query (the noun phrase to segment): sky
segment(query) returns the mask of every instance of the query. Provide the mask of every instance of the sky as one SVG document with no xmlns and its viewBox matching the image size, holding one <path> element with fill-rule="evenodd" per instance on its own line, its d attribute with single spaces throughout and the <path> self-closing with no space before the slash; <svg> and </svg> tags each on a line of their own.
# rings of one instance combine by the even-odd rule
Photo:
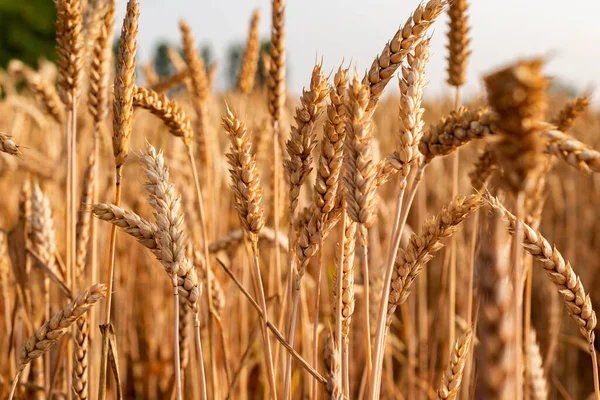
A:
<svg viewBox="0 0 600 400">
<path fill-rule="evenodd" d="M 497 68 L 522 57 L 545 56 L 549 59 L 545 69 L 547 75 L 558 78 L 581 91 L 600 87 L 600 29 L 598 22 L 600 0 L 472 0 L 468 12 L 471 29 L 471 56 L 468 64 L 466 95 L 481 93 L 481 77 Z M 310 74 L 316 60 L 322 57 L 326 71 L 334 69 L 343 61 L 350 63 L 362 75 L 385 44 L 404 23 L 418 4 L 418 0 L 286 0 L 286 44 L 289 68 L 288 85 L 290 93 L 300 93 L 303 87 L 309 84 Z M 269 38 L 270 22 L 270 0 L 140 0 L 140 14 L 138 59 L 140 63 L 148 62 L 157 43 L 165 40 L 176 45 L 180 44 L 179 19 L 186 19 L 198 43 L 210 43 L 220 64 L 222 77 L 226 50 L 230 44 L 246 40 L 249 21 L 252 11 L 257 8 L 261 10 L 260 32 L 263 38 Z M 451 91 L 446 84 L 446 47 L 447 18 L 444 14 L 432 27 L 431 58 L 426 71 L 429 83 L 424 96 L 449 96 Z M 121 24 L 125 12 L 126 0 L 118 0 L 117 24 Z M 600 99 L 598 90 L 594 90 L 596 104 Z"/>
</svg>

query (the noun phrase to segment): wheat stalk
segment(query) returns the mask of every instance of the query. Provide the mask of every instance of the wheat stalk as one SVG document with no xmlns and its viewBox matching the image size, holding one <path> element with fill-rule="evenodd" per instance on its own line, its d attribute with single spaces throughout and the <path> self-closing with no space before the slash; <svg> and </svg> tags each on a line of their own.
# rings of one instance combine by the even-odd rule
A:
<svg viewBox="0 0 600 400">
<path fill-rule="evenodd" d="M 566 263 L 558 250 L 550 245 L 542 235 L 523 222 L 518 220 L 516 216 L 512 214 L 501 204 L 497 198 L 488 197 L 491 206 L 498 210 L 508 221 L 511 234 L 514 235 L 519 225 L 523 227 L 522 247 L 536 259 L 537 259 L 546 271 L 548 276 L 562 296 L 566 308 L 569 315 L 582 335 L 588 343 L 593 365 L 595 391 L 598 395 L 598 373 L 595 348 L 594 349 L 595 335 L 594 330 L 597 324 L 596 314 L 593 309 L 590 297 L 586 293 L 578 275 L 573 270 L 568 262 Z"/>
<path fill-rule="evenodd" d="M 65 308 L 53 316 L 50 320 L 45 322 L 28 340 L 21 350 L 21 354 L 18 366 L 18 371 L 13 381 L 8 399 L 12 400 L 20 375 L 29 363 L 50 350 L 67 331 L 70 326 L 79 318 L 83 316 L 96 302 L 105 297 L 107 290 L 106 285 L 102 284 L 93 284 L 81 293 Z"/>
<path fill-rule="evenodd" d="M 251 241 L 255 279 L 255 290 L 259 296 L 264 322 L 262 327 L 265 358 L 271 394 L 271 398 L 276 399 L 277 395 L 271 347 L 267 326 L 269 319 L 259 263 L 258 252 L 258 235 L 264 224 L 264 212 L 262 204 L 262 189 L 258 175 L 255 158 L 251 151 L 251 143 L 245 126 L 228 107 L 222 118 L 222 124 L 229 137 L 231 143 L 230 152 L 226 154 L 230 166 L 231 186 L 235 200 L 235 207 L 243 228 Z"/>
</svg>

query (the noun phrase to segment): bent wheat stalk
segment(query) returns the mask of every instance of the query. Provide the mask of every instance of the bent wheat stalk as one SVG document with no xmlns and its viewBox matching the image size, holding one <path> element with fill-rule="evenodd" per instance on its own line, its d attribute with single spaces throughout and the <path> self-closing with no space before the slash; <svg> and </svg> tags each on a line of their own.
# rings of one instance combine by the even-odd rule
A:
<svg viewBox="0 0 600 400">
<path fill-rule="evenodd" d="M 86 289 L 80 294 L 65 308 L 56 314 L 48 321 L 43 324 L 28 340 L 21 350 L 21 356 L 19 362 L 17 374 L 13 380 L 8 399 L 12 400 L 20 375 L 29 363 L 50 350 L 67 331 L 70 326 L 79 318 L 83 316 L 96 302 L 105 297 L 107 290 L 106 284 L 94 284 Z"/>
</svg>

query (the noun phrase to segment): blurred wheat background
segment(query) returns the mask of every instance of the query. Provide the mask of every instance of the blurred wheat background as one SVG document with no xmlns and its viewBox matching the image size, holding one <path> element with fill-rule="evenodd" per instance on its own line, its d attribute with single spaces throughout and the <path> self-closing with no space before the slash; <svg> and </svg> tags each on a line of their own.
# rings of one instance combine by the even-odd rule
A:
<svg viewBox="0 0 600 400">
<path fill-rule="evenodd" d="M 138 0 L 128 0 L 122 15 L 115 0 L 56 0 L 54 9 L 41 1 L 36 18 L 14 4 L 5 12 L 14 27 L 31 46 L 20 46 L 6 34 L 0 57 L 0 188 L 0 399 L 78 398 L 187 399 L 600 399 L 595 310 L 598 304 L 598 215 L 600 155 L 600 120 L 591 81 L 582 82 L 592 61 L 567 57 L 574 68 L 559 79 L 565 56 L 527 47 L 528 56 L 498 50 L 492 58 L 502 60 L 482 73 L 470 71 L 478 23 L 467 0 L 415 2 L 393 25 L 376 27 L 391 34 L 367 69 L 345 42 L 343 56 L 312 48 L 295 49 L 286 42 L 287 22 L 300 17 L 282 0 L 273 0 L 269 9 L 257 9 L 246 15 L 245 36 L 219 60 L 203 42 L 210 32 L 198 32 L 193 16 L 161 23 L 178 29 L 179 41 L 160 43 L 152 53 L 143 44 L 152 26 Z M 290 72 L 296 50 L 303 57 L 291 79 Z M 585 41 L 585 37 L 575 28 L 572 41 Z M 309 53 L 311 72 L 302 73 Z M 326 19 L 335 31 L 335 16 Z"/>
</svg>

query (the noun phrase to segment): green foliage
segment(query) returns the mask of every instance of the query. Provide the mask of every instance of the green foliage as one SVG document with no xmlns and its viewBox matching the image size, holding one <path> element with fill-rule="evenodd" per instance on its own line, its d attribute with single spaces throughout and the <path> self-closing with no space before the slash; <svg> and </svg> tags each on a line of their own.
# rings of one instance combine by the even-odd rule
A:
<svg viewBox="0 0 600 400">
<path fill-rule="evenodd" d="M 54 61 L 56 57 L 55 44 L 55 25 L 56 11 L 53 1 L 47 0 L 0 0 L 0 66 L 4 68 L 11 59 L 19 59 L 26 63 L 36 67 L 38 58 L 43 57 Z"/>
</svg>

